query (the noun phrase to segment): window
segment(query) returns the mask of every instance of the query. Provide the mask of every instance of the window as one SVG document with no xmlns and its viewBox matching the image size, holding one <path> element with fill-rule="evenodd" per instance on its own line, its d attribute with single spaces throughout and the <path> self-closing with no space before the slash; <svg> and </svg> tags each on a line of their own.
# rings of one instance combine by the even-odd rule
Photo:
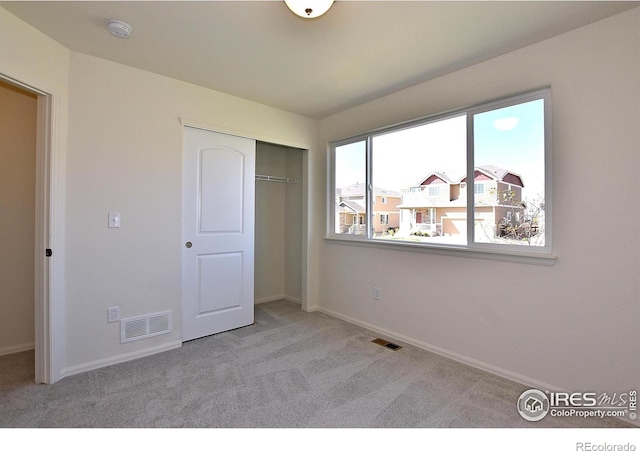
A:
<svg viewBox="0 0 640 451">
<path fill-rule="evenodd" d="M 429 208 L 428 211 L 428 221 L 426 221 L 430 224 L 435 224 L 436 222 L 436 208 Z"/>
<path fill-rule="evenodd" d="M 387 198 L 385 197 L 383 197 L 381 198 L 382 204 L 386 204 L 387 202 Z"/>
<path fill-rule="evenodd" d="M 550 234 L 550 91 L 545 89 L 410 122 L 332 144 L 330 174 L 335 201 L 329 212 L 334 226 L 328 237 L 425 246 L 483 250 L 534 253 L 551 253 Z M 389 224 L 389 215 L 394 215 L 393 234 L 377 233 L 372 219 L 374 195 L 378 192 L 386 192 L 383 203 L 390 197 L 399 197 L 399 201 L 387 205 L 385 215 L 380 215 L 380 224 Z M 365 220 L 359 234 L 344 226 L 345 203 Z"/>
</svg>

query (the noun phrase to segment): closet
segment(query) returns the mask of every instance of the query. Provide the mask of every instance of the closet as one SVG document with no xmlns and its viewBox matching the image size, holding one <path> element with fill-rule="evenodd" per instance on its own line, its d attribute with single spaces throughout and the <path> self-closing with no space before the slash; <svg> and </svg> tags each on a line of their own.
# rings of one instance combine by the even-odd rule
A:
<svg viewBox="0 0 640 451">
<path fill-rule="evenodd" d="M 257 142 L 256 148 L 255 245 L 255 303 L 281 299 L 286 299 L 302 304 L 303 256 L 303 197 L 302 183 L 303 169 L 303 150 L 294 148 L 261 142 Z"/>
</svg>

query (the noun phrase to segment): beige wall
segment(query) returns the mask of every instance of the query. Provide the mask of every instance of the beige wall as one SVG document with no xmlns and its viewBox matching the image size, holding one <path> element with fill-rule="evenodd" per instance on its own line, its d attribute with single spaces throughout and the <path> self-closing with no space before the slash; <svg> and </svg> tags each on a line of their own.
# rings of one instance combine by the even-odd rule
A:
<svg viewBox="0 0 640 451">
<path fill-rule="evenodd" d="M 306 275 L 304 262 L 306 242 L 304 235 L 305 226 L 304 215 L 304 189 L 305 185 L 304 168 L 304 157 L 309 151 L 297 149 L 288 149 L 286 156 L 286 171 L 287 177 L 299 180 L 297 184 L 287 184 L 285 191 L 286 204 L 285 215 L 285 291 L 285 297 L 296 302 L 305 303 L 303 291 L 306 284 Z"/>
<path fill-rule="evenodd" d="M 0 337 L 0 355 L 33 348 L 34 344 L 34 303 L 35 201 L 35 175 L 37 97 L 0 81 L 0 256 Z"/>
<path fill-rule="evenodd" d="M 497 182 L 490 180 L 482 180 L 482 184 L 484 185 L 484 189 L 483 193 L 479 194 L 474 194 L 474 205 L 485 204 L 492 205 L 496 203 L 497 193 Z"/>
<path fill-rule="evenodd" d="M 553 130 L 554 248 L 558 261 L 551 267 L 537 265 L 331 243 L 323 241 L 326 221 L 326 155 L 318 152 L 311 163 L 315 174 L 313 218 L 317 237 L 313 245 L 318 261 L 317 306 L 334 313 L 529 384 L 573 390 L 620 392 L 635 387 L 640 379 L 640 302 L 640 257 L 639 210 L 640 187 L 631 181 L 626 191 L 616 197 L 595 180 L 636 180 L 640 167 L 640 108 L 640 8 L 356 107 L 320 121 L 320 143 L 351 136 L 391 124 L 548 85 L 552 86 Z M 606 205 L 615 220 L 615 233 L 595 232 L 583 222 L 593 215 L 594 205 Z M 375 302 L 370 298 L 374 284 L 382 289 L 383 299 Z M 517 297 L 495 295 L 497 282 L 504 293 L 522 293 Z M 423 296 L 425 283 L 429 286 L 430 297 Z M 350 284 L 338 283 L 347 278 Z"/>
<path fill-rule="evenodd" d="M 399 226 L 399 220 L 400 214 L 397 206 L 401 204 L 401 198 L 384 196 L 376 196 L 375 201 L 373 204 L 373 231 L 378 234 L 386 231 L 391 227 L 395 228 Z M 388 224 L 381 224 L 380 221 L 381 214 L 388 214 Z M 385 203 L 382 202 L 383 197 L 387 198 Z"/>
<path fill-rule="evenodd" d="M 256 181 L 255 239 L 255 302 L 262 302 L 275 299 L 281 299 L 284 295 L 285 229 L 285 221 L 286 201 L 285 197 L 286 187 L 284 183 Z M 256 174 L 286 177 L 286 150 L 278 146 L 274 146 L 259 142 L 256 151 Z"/>
</svg>

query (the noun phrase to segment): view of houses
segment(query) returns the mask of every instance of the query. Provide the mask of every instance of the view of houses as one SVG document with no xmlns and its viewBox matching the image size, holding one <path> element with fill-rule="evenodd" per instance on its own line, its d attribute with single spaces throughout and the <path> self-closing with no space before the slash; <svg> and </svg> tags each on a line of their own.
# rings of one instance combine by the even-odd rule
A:
<svg viewBox="0 0 640 451">
<path fill-rule="evenodd" d="M 336 196 L 336 233 L 366 234 L 366 195 L 365 184 L 357 183 L 337 190 Z M 373 218 L 372 225 L 374 234 L 381 235 L 391 230 L 396 231 L 400 224 L 400 212 L 399 208 L 402 196 L 399 192 L 386 190 L 374 187 L 373 192 Z"/>
<path fill-rule="evenodd" d="M 393 237 L 424 241 L 429 238 L 439 237 L 440 242 L 456 243 L 466 240 L 467 230 L 466 212 L 467 198 L 467 176 L 455 179 L 443 172 L 429 172 L 416 184 L 398 192 L 373 187 L 372 228 L 374 237 Z M 501 237 L 519 240 L 528 239 L 540 233 L 544 214 L 541 208 L 533 214 L 523 202 L 522 191 L 524 184 L 521 176 L 507 169 L 487 165 L 474 168 L 475 241 L 480 242 L 491 242 Z M 336 233 L 355 234 L 366 234 L 366 195 L 365 184 L 359 183 L 336 190 Z"/>
</svg>

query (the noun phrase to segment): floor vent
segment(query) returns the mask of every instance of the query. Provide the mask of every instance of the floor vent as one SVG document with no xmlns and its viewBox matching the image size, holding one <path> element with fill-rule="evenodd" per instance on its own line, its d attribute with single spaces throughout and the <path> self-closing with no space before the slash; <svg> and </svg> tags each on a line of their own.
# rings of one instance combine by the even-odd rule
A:
<svg viewBox="0 0 640 451">
<path fill-rule="evenodd" d="M 165 311 L 156 313 L 128 318 L 121 319 L 121 343 L 123 343 L 151 337 L 172 332 L 172 322 L 171 311 Z"/>
<path fill-rule="evenodd" d="M 377 338 L 371 341 L 371 342 L 390 349 L 396 351 L 402 348 L 402 346 L 396 344 L 380 338 Z"/>
</svg>

